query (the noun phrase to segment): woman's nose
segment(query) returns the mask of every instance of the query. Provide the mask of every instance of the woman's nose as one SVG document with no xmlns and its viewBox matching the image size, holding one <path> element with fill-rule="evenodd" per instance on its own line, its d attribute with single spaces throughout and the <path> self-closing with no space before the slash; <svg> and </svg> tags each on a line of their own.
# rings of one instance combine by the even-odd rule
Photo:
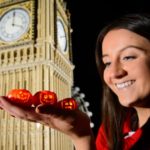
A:
<svg viewBox="0 0 150 150">
<path fill-rule="evenodd" d="M 110 68 L 110 72 L 108 73 L 110 73 L 110 77 L 113 78 L 120 78 L 124 77 L 127 73 L 127 71 L 123 68 L 124 67 L 120 65 L 122 64 L 112 64 Z"/>
</svg>

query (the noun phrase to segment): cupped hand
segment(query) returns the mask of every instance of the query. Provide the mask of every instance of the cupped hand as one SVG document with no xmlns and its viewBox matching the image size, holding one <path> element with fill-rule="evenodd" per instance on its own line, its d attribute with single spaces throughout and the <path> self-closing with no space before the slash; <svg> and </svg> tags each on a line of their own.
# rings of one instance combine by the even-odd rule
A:
<svg viewBox="0 0 150 150">
<path fill-rule="evenodd" d="M 90 121 L 89 117 L 84 113 L 77 109 L 75 110 L 66 110 L 59 108 L 58 107 L 49 105 L 41 104 L 36 107 L 22 107 L 15 104 L 11 102 L 6 98 L 8 97 L 0 97 L 0 107 L 4 110 L 8 112 L 11 116 L 25 120 L 34 122 L 38 122 L 42 124 L 58 130 L 68 135 L 72 138 L 77 138 L 87 136 L 90 134 L 91 134 Z"/>
</svg>

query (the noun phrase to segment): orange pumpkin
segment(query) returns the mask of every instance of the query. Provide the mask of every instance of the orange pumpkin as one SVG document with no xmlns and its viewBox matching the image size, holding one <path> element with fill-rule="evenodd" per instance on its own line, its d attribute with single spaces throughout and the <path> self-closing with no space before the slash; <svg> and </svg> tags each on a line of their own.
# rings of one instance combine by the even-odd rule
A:
<svg viewBox="0 0 150 150">
<path fill-rule="evenodd" d="M 42 90 L 44 91 L 39 91 L 34 94 L 33 96 L 33 100 L 31 101 L 33 101 L 33 105 L 36 106 L 40 104 L 55 105 L 57 102 L 57 96 L 54 92 L 46 90 Z"/>
<path fill-rule="evenodd" d="M 77 109 L 78 105 L 75 99 L 71 98 L 66 98 L 62 100 L 57 103 L 57 106 L 63 109 L 72 110 L 73 110 Z"/>
<path fill-rule="evenodd" d="M 9 100 L 19 105 L 24 106 L 31 106 L 32 104 L 32 95 L 28 90 L 24 89 L 13 89 L 10 91 L 9 92 L 7 96 Z"/>
</svg>

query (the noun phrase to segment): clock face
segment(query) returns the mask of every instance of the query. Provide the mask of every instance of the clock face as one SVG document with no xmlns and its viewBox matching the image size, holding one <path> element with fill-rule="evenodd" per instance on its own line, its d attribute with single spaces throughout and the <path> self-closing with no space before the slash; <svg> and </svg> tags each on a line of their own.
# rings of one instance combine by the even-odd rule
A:
<svg viewBox="0 0 150 150">
<path fill-rule="evenodd" d="M 63 23 L 59 18 L 57 21 L 57 38 L 59 46 L 62 52 L 66 52 L 67 48 L 67 41 L 66 34 Z"/>
<path fill-rule="evenodd" d="M 7 12 L 1 17 L 0 22 L 0 40 L 1 40 L 5 42 L 12 42 L 18 40 L 22 35 L 28 31 L 30 19 L 29 15 L 27 11 L 21 8 L 15 8 L 17 9 L 12 9 Z"/>
</svg>

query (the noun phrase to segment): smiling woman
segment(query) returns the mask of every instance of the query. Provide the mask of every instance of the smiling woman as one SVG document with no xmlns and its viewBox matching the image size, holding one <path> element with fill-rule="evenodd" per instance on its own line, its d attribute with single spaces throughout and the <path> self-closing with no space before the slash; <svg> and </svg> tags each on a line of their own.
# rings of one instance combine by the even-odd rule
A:
<svg viewBox="0 0 150 150">
<path fill-rule="evenodd" d="M 133 106 L 133 107 L 137 106 L 141 104 L 141 99 L 142 99 L 148 95 L 149 95 L 150 91 L 150 69 L 146 62 L 150 61 L 148 53 L 150 53 L 150 42 L 145 38 L 133 32 L 129 31 L 125 29 L 117 29 L 109 32 L 105 37 L 103 41 L 102 50 L 102 52 L 105 57 L 103 57 L 103 61 L 106 66 L 105 70 L 104 71 L 104 79 L 106 83 L 118 97 L 119 101 L 122 105 L 127 107 L 129 106 Z M 144 101 L 145 104 L 143 104 L 142 105 L 146 105 L 148 104 Z M 125 36 L 120 36 L 123 35 Z M 139 102 L 140 99 L 140 104 Z"/>
<path fill-rule="evenodd" d="M 97 140 L 97 149 L 107 149 L 116 150 L 123 149 L 127 150 L 131 148 L 136 149 L 142 149 L 146 147 L 150 148 L 150 145 L 148 141 L 148 135 L 144 132 L 150 133 L 150 127 L 148 128 L 145 126 L 150 126 L 149 120 L 150 114 L 150 61 L 150 15 L 146 14 L 131 14 L 117 20 L 103 29 L 99 35 L 97 43 L 97 61 L 98 69 L 102 78 L 104 78 L 103 93 L 104 93 L 103 104 L 103 122 L 100 128 Z M 142 143 L 144 139 L 144 145 Z"/>
</svg>

